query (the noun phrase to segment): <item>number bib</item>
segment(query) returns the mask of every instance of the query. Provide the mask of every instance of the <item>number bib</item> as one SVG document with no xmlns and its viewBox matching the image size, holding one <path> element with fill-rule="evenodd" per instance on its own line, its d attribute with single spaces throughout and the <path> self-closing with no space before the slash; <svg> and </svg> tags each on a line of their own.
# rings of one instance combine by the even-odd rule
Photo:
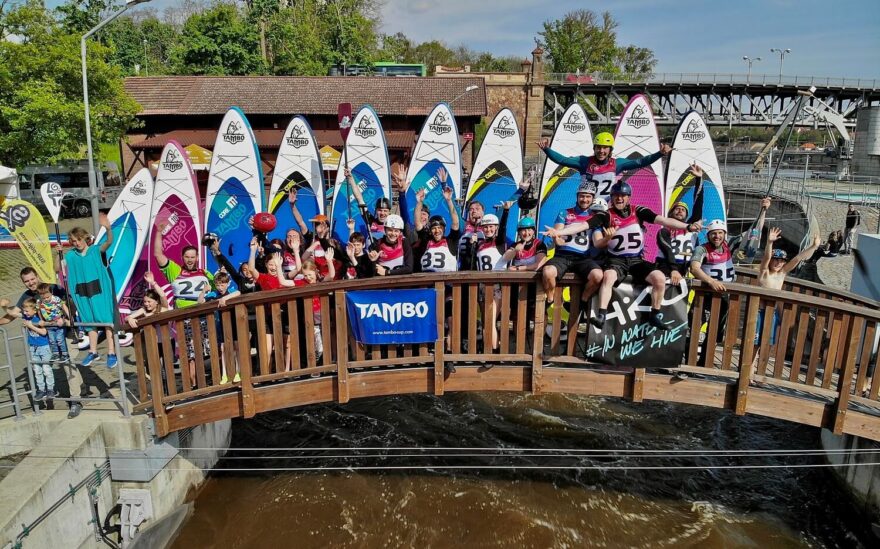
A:
<svg viewBox="0 0 880 549">
<path fill-rule="evenodd" d="M 560 246 L 560 250 L 568 251 L 577 254 L 585 254 L 590 248 L 592 230 L 588 229 L 569 237 L 565 243 Z M 565 226 L 578 223 L 589 221 L 593 214 L 589 211 L 580 212 L 577 208 L 568 208 L 565 212 L 565 217 L 564 222 Z"/>
<path fill-rule="evenodd" d="M 623 257 L 636 257 L 641 255 L 644 247 L 644 231 L 642 227 L 639 223 L 634 208 L 631 208 L 631 212 L 629 216 L 625 217 L 620 216 L 614 209 L 609 210 L 609 214 L 612 226 L 616 227 L 616 232 L 608 244 L 607 251 L 611 255 Z"/>
<path fill-rule="evenodd" d="M 594 157 L 590 157 L 587 169 L 589 173 L 589 178 L 596 183 L 597 191 L 597 195 L 593 198 L 602 198 L 610 203 L 610 188 L 617 181 L 616 168 L 616 161 L 613 157 L 604 164 L 600 164 L 596 163 Z"/>
<path fill-rule="evenodd" d="M 196 271 L 182 271 L 178 277 L 171 283 L 173 293 L 176 298 L 191 301 L 197 301 L 203 288 L 210 284 L 209 280 L 203 270 Z"/>
<path fill-rule="evenodd" d="M 404 259 L 403 243 L 401 239 L 398 239 L 394 245 L 387 244 L 384 238 L 380 241 L 379 248 L 379 257 L 378 264 L 389 269 L 403 265 Z"/>
<path fill-rule="evenodd" d="M 444 239 L 439 242 L 430 241 L 426 250 L 422 255 L 420 263 L 423 272 L 453 272 L 457 270 L 456 259 L 450 250 L 447 241 Z"/>
<path fill-rule="evenodd" d="M 502 255 L 494 244 L 495 243 L 490 243 L 477 251 L 477 262 L 479 271 L 503 270 L 502 259 Z"/>
<path fill-rule="evenodd" d="M 671 261 L 678 264 L 683 264 L 689 261 L 695 248 L 695 234 L 687 231 L 675 229 L 670 231 L 671 241 L 670 241 L 673 257 Z M 661 257 L 666 257 L 661 253 L 657 255 Z"/>
<path fill-rule="evenodd" d="M 724 282 L 729 282 L 734 280 L 735 274 L 732 258 L 732 254 L 726 241 L 722 246 L 720 250 L 711 250 L 707 247 L 707 252 L 704 263 L 701 266 L 702 271 L 712 278 Z"/>
</svg>

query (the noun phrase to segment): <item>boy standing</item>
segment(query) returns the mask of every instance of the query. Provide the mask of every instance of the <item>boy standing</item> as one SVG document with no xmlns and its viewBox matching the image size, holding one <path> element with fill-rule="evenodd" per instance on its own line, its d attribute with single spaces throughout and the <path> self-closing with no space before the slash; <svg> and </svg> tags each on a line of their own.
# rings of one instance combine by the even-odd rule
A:
<svg viewBox="0 0 880 549">
<path fill-rule="evenodd" d="M 37 389 L 35 399 L 42 400 L 55 397 L 56 393 L 54 389 L 54 376 L 51 365 L 50 358 L 51 353 L 46 329 L 41 324 L 36 301 L 32 299 L 26 299 L 22 305 L 21 316 L 27 332 L 28 346 Z"/>
<path fill-rule="evenodd" d="M 66 305 L 61 298 L 53 294 L 51 286 L 46 283 L 42 283 L 36 288 L 39 296 L 37 306 L 42 326 L 46 328 L 52 361 L 69 362 L 68 350 L 65 338 L 66 322 L 70 315 Z"/>
</svg>

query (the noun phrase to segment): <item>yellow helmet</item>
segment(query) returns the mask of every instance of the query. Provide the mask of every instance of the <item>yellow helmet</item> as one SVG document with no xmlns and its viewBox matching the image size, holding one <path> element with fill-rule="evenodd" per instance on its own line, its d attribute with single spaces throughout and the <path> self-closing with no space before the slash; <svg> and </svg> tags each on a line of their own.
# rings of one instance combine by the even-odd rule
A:
<svg viewBox="0 0 880 549">
<path fill-rule="evenodd" d="M 601 132 L 594 137 L 593 144 L 595 146 L 605 146 L 613 148 L 614 144 L 614 138 L 612 134 L 608 132 Z"/>
</svg>

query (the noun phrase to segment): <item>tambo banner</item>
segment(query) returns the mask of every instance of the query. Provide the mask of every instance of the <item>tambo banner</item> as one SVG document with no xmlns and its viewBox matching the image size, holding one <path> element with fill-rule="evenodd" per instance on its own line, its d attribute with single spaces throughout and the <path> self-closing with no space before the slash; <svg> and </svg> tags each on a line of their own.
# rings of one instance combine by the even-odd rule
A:
<svg viewBox="0 0 880 549">
<path fill-rule="evenodd" d="M 42 216 L 34 205 L 26 201 L 18 199 L 10 199 L 5 201 L 0 210 L 0 225 L 13 236 L 31 265 L 36 271 L 41 280 L 50 282 L 56 279 L 47 228 Z"/>
<path fill-rule="evenodd" d="M 603 329 L 599 330 L 590 324 L 584 349 L 588 361 L 619 366 L 672 368 L 681 365 L 686 346 L 688 325 L 687 310 L 687 287 L 683 279 L 679 286 L 667 286 L 661 306 L 662 321 L 668 329 L 660 330 L 648 324 L 648 317 L 651 307 L 651 286 L 634 287 L 626 282 L 614 289 Z M 598 298 L 593 298 L 591 309 L 591 317 L 595 316 Z"/>
<path fill-rule="evenodd" d="M 352 333 L 358 342 L 370 345 L 434 343 L 437 339 L 436 291 L 432 289 L 402 289 L 400 290 L 385 290 L 351 291 L 346 293 L 347 312 Z"/>
</svg>

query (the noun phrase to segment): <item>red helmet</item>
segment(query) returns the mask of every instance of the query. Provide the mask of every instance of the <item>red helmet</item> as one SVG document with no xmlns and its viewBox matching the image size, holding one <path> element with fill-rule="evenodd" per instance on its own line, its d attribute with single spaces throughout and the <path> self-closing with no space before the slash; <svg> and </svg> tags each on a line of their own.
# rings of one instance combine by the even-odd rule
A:
<svg viewBox="0 0 880 549">
<path fill-rule="evenodd" d="M 267 233 L 275 229 L 277 224 L 276 218 L 273 214 L 266 212 L 260 212 L 255 215 L 253 221 L 253 228 L 260 232 Z"/>
</svg>

